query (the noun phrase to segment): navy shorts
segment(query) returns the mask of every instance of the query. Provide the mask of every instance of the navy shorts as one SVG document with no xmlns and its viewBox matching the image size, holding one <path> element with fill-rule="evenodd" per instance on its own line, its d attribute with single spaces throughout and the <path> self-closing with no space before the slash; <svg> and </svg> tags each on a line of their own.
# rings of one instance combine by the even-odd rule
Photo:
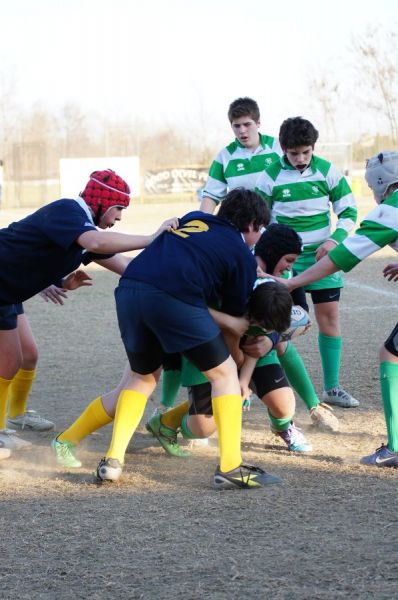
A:
<svg viewBox="0 0 398 600">
<path fill-rule="evenodd" d="M 150 284 L 133 280 L 122 279 L 115 293 L 117 313 L 120 332 L 132 369 L 143 374 L 155 371 L 164 361 L 164 354 L 169 353 L 185 352 L 208 343 L 215 339 L 220 337 L 220 330 L 211 316 L 207 308 L 194 306 L 183 302 Z"/>
<path fill-rule="evenodd" d="M 0 330 L 12 330 L 17 328 L 17 316 L 24 313 L 22 302 L 17 304 L 15 304 L 4 306 L 0 306 Z"/>
</svg>

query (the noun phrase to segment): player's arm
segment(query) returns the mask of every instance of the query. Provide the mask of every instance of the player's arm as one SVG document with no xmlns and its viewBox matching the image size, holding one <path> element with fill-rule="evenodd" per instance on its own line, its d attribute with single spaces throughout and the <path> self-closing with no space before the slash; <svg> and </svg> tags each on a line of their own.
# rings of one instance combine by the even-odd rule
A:
<svg viewBox="0 0 398 600">
<path fill-rule="evenodd" d="M 257 358 L 253 358 L 247 355 L 244 355 L 243 363 L 240 369 L 239 375 L 239 379 L 241 390 L 242 399 L 248 403 L 245 407 L 249 408 L 250 406 L 249 400 L 252 393 L 249 386 L 255 368 L 257 363 Z"/>
<path fill-rule="evenodd" d="M 90 252 L 98 254 L 119 253 L 145 248 L 159 235 L 163 232 L 178 228 L 178 218 L 174 217 L 165 221 L 153 235 L 137 235 L 108 232 L 103 232 L 93 229 L 82 234 L 77 238 L 76 242 L 83 248 Z"/>
<path fill-rule="evenodd" d="M 132 258 L 122 254 L 117 254 L 110 258 L 94 260 L 94 262 L 103 267 L 119 275 L 123 274 L 127 266 L 131 262 Z"/>
<path fill-rule="evenodd" d="M 217 203 L 212 198 L 204 196 L 202 200 L 200 205 L 200 209 L 201 211 L 209 214 L 213 214 L 217 206 Z"/>
</svg>

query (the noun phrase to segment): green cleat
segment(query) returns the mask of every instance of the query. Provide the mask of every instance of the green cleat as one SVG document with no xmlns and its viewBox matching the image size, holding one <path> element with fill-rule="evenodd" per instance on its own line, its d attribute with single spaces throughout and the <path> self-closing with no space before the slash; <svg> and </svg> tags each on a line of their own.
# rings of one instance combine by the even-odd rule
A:
<svg viewBox="0 0 398 600">
<path fill-rule="evenodd" d="M 189 457 L 191 453 L 181 448 L 177 441 L 177 431 L 162 424 L 161 421 L 161 415 L 153 415 L 145 425 L 147 430 L 155 437 L 156 437 L 166 452 L 168 454 L 175 457 L 185 458 Z"/>
<path fill-rule="evenodd" d="M 57 437 L 51 441 L 51 446 L 55 452 L 58 464 L 64 467 L 71 468 L 78 468 L 82 466 L 82 463 L 74 456 L 72 451 L 74 446 L 71 442 L 67 441 L 59 441 Z"/>
</svg>

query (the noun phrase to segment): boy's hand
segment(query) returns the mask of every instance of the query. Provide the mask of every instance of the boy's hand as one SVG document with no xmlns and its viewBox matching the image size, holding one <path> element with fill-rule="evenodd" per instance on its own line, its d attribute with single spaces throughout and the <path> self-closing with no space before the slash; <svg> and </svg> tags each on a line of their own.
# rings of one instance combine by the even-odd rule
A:
<svg viewBox="0 0 398 600">
<path fill-rule="evenodd" d="M 383 276 L 389 280 L 387 281 L 398 281 L 398 263 L 391 263 L 386 266 L 383 270 Z"/>
<path fill-rule="evenodd" d="M 92 278 L 86 273 L 82 270 L 77 270 L 69 275 L 63 279 L 63 288 L 70 290 L 74 290 L 82 286 L 92 286 Z"/>
<path fill-rule="evenodd" d="M 55 304 L 64 305 L 63 299 L 68 297 L 67 296 L 65 289 L 58 287 L 54 285 L 51 285 L 40 292 L 39 295 L 45 302 L 51 302 Z"/>
<path fill-rule="evenodd" d="M 316 261 L 318 261 L 325 256 L 334 248 L 338 245 L 335 241 L 331 240 L 327 240 L 322 244 L 320 245 L 315 254 Z"/>
<path fill-rule="evenodd" d="M 165 231 L 169 231 L 173 229 L 178 229 L 179 224 L 179 220 L 176 216 L 165 221 L 153 235 L 153 239 L 154 239 L 159 236 L 159 235 Z"/>
</svg>

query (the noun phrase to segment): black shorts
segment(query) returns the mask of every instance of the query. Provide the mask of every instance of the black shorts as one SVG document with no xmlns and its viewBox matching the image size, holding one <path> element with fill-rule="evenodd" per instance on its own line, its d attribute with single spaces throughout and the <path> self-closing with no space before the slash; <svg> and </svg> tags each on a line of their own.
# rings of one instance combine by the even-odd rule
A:
<svg viewBox="0 0 398 600">
<path fill-rule="evenodd" d="M 277 363 L 266 364 L 255 369 L 252 378 L 250 386 L 259 398 L 261 399 L 268 393 L 276 389 L 290 386 L 281 365 Z"/>
<path fill-rule="evenodd" d="M 341 288 L 333 288 L 329 289 L 311 290 L 310 292 L 313 304 L 318 304 L 339 301 L 340 297 Z"/>
<path fill-rule="evenodd" d="M 398 322 L 389 336 L 384 344 L 384 347 L 393 355 L 398 357 Z"/>
<path fill-rule="evenodd" d="M 17 316 L 23 314 L 24 312 L 22 303 L 17 303 L 19 304 L 15 304 L 4 306 L 0 306 L 0 330 L 12 330 L 17 328 Z"/>
</svg>

